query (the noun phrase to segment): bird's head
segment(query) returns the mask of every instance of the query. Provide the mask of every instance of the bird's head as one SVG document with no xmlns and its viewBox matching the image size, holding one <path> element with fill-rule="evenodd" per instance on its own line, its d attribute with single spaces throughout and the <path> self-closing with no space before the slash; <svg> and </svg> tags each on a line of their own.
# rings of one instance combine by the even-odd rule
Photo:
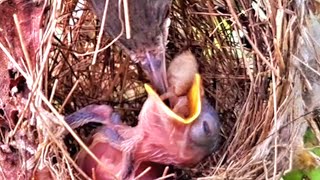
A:
<svg viewBox="0 0 320 180">
<path fill-rule="evenodd" d="M 182 128 L 187 131 L 187 142 L 209 153 L 218 148 L 220 139 L 220 121 L 218 116 L 216 112 L 206 99 L 201 92 L 201 78 L 199 74 L 196 74 L 194 80 L 193 84 L 188 94 L 188 100 L 189 116 L 185 118 L 179 115 L 174 112 L 164 103 L 156 92 L 149 86 L 145 85 L 146 90 L 148 94 L 148 100 L 152 101 L 155 108 L 158 112 L 152 114 L 159 114 L 159 117 L 166 117 L 157 119 L 167 122 L 162 122 L 162 124 L 169 123 L 179 124 L 179 126 L 188 126 L 191 128 Z M 148 121 L 148 118 L 141 119 L 147 121 Z"/>
<path fill-rule="evenodd" d="M 202 109 L 200 114 L 198 118 L 192 124 L 190 130 L 189 137 L 191 141 L 195 144 L 200 147 L 204 147 L 208 152 L 216 151 L 219 147 L 220 142 L 221 138 L 220 133 L 220 123 L 219 118 L 217 113 L 205 98 L 204 97 L 202 104 Z"/>
<path fill-rule="evenodd" d="M 147 75 L 151 81 L 152 86 L 160 93 L 166 92 L 167 87 L 167 83 L 165 59 L 165 49 L 170 21 L 169 17 L 169 13 L 171 5 L 171 0 L 150 0 L 128 1 L 128 13 L 131 39 L 127 39 L 126 36 L 124 24 L 125 20 L 124 18 L 123 1 L 115 0 L 109 0 L 104 29 L 113 39 L 122 34 L 117 41 L 117 43 L 131 58 L 131 59 L 140 64 L 142 69 Z M 100 20 L 102 20 L 106 0 L 89 0 L 90 6 Z"/>
</svg>

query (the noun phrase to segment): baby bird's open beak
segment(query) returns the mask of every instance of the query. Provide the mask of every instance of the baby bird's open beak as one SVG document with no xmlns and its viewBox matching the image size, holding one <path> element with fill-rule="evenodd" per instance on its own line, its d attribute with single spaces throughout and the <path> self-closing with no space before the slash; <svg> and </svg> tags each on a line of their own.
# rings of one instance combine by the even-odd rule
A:
<svg viewBox="0 0 320 180">
<path fill-rule="evenodd" d="M 178 114 L 179 110 L 172 109 L 165 104 L 157 93 L 147 84 L 145 86 L 148 96 L 139 114 L 139 121 L 137 128 L 143 135 L 139 134 L 139 137 L 143 137 L 142 141 L 136 143 L 135 158 L 136 156 L 137 161 L 149 161 L 164 164 L 170 164 L 178 166 L 189 167 L 194 165 L 214 150 L 216 150 L 219 144 L 219 133 L 220 127 L 219 118 L 214 110 L 202 95 L 201 90 L 201 78 L 199 74 L 195 74 L 195 77 L 192 86 L 187 94 L 187 101 L 182 108 L 187 107 L 188 115 L 183 117 Z M 181 96 L 180 98 L 186 98 L 186 96 Z"/>
<path fill-rule="evenodd" d="M 162 101 L 160 97 L 155 91 L 152 87 L 147 84 L 145 84 L 145 88 L 149 96 L 149 98 L 154 98 L 155 103 L 156 102 L 160 104 L 159 105 L 163 110 L 167 116 L 172 117 L 169 119 L 172 119 L 184 124 L 189 124 L 196 120 L 200 114 L 201 110 L 201 78 L 199 74 L 195 74 L 194 81 L 191 88 L 188 93 L 189 114 L 187 118 L 184 118 L 180 116 L 174 112 Z"/>
</svg>

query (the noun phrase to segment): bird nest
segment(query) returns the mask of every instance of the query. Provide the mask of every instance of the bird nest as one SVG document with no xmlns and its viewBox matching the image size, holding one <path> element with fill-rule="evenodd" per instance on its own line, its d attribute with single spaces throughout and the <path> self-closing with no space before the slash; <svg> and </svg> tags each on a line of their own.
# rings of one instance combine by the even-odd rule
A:
<svg viewBox="0 0 320 180">
<path fill-rule="evenodd" d="M 175 169 L 178 179 L 199 177 L 211 179 L 261 179 L 273 177 L 280 178 L 285 171 L 291 168 L 292 155 L 295 149 L 302 146 L 302 137 L 308 125 L 318 132 L 318 128 L 314 120 L 315 113 L 310 113 L 318 106 L 317 81 L 318 75 L 317 52 L 312 51 L 316 47 L 310 20 L 311 12 L 317 14 L 317 1 L 303 4 L 297 1 L 237 1 L 175 0 L 172 5 L 170 26 L 166 57 L 168 63 L 178 54 L 187 49 L 191 50 L 197 59 L 205 90 L 205 95 L 218 112 L 222 123 L 223 144 L 219 151 L 206 158 L 194 168 L 186 169 Z M 62 138 L 65 133 L 61 115 L 67 115 L 89 104 L 108 104 L 115 108 L 129 125 L 136 126 L 139 112 L 146 98 L 146 93 L 143 84 L 149 81 L 142 71 L 120 48 L 113 44 L 113 39 L 99 35 L 99 21 L 89 9 L 85 1 L 70 1 L 30 2 L 9 0 L 0 2 L 2 12 L 12 15 L 16 12 L 21 21 L 25 18 L 23 4 L 30 6 L 29 13 L 33 18 L 32 23 L 21 23 L 22 30 L 17 30 L 14 39 L 12 34 L 2 34 L 1 43 L 7 45 L 1 47 L 0 57 L 5 60 L 5 66 L 0 67 L 0 71 L 8 74 L 0 77 L 1 107 L 1 168 L 5 178 L 16 177 L 17 171 L 21 177 L 41 179 L 45 177 L 63 179 L 67 177 L 78 178 L 81 171 L 75 164 L 71 156 L 78 151 L 78 146 L 74 143 Z M 12 5 L 21 6 L 18 10 L 2 9 Z M 12 23 L 2 29 L 12 27 L 20 29 L 12 18 Z M 11 17 L 0 17 L 1 22 L 7 21 Z M 95 52 L 97 44 L 104 51 Z M 37 23 L 42 26 L 36 28 L 31 26 Z M 11 37 L 13 46 L 8 45 Z M 85 134 L 82 129 L 78 133 Z M 25 171 L 21 172 L 21 166 Z"/>
</svg>

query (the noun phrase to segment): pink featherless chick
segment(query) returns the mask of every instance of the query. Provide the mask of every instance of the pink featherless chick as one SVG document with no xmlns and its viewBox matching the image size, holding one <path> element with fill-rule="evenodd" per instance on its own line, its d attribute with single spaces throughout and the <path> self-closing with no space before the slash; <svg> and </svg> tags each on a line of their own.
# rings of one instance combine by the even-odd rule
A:
<svg viewBox="0 0 320 180">
<path fill-rule="evenodd" d="M 132 153 L 123 151 L 121 145 L 124 140 L 118 131 L 131 131 L 135 129 L 121 123 L 121 120 L 119 115 L 113 111 L 111 107 L 107 105 L 89 105 L 70 115 L 65 118 L 66 122 L 73 128 L 79 127 L 88 123 L 101 123 L 104 125 L 97 129 L 96 132 L 92 138 L 89 148 L 103 164 L 103 166 L 97 162 L 84 150 L 80 151 L 76 159 L 79 166 L 87 175 L 97 180 L 122 179 L 135 179 L 138 175 L 140 180 L 144 180 L 155 179 L 162 176 L 166 166 L 160 164 L 148 162 L 139 163 L 138 167 L 133 160 Z"/>
</svg>

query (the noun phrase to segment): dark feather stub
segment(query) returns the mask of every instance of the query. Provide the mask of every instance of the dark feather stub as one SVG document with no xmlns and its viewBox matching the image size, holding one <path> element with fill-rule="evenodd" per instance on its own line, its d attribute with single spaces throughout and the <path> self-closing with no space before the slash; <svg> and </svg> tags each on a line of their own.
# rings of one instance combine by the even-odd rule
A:
<svg viewBox="0 0 320 180">
<path fill-rule="evenodd" d="M 119 45 L 128 52 L 133 52 L 139 54 L 139 51 L 145 51 L 145 49 L 156 48 L 162 45 L 164 29 L 165 23 L 169 15 L 170 8 L 171 4 L 171 0 L 142 0 L 138 1 L 128 1 L 129 17 L 130 21 L 131 35 L 131 39 L 126 39 L 125 32 L 118 41 Z M 119 2 L 118 0 L 109 0 L 105 25 L 104 30 L 106 32 L 113 38 L 117 37 L 121 33 L 122 27 L 124 33 L 124 23 L 123 26 L 118 16 L 121 15 L 122 22 L 124 22 L 123 4 L 121 0 L 121 8 L 119 8 Z M 96 14 L 100 21 L 102 20 L 104 9 L 105 4 L 105 0 L 89 0 L 90 5 L 92 9 Z M 119 15 L 119 10 L 120 9 L 121 13 Z"/>
</svg>

